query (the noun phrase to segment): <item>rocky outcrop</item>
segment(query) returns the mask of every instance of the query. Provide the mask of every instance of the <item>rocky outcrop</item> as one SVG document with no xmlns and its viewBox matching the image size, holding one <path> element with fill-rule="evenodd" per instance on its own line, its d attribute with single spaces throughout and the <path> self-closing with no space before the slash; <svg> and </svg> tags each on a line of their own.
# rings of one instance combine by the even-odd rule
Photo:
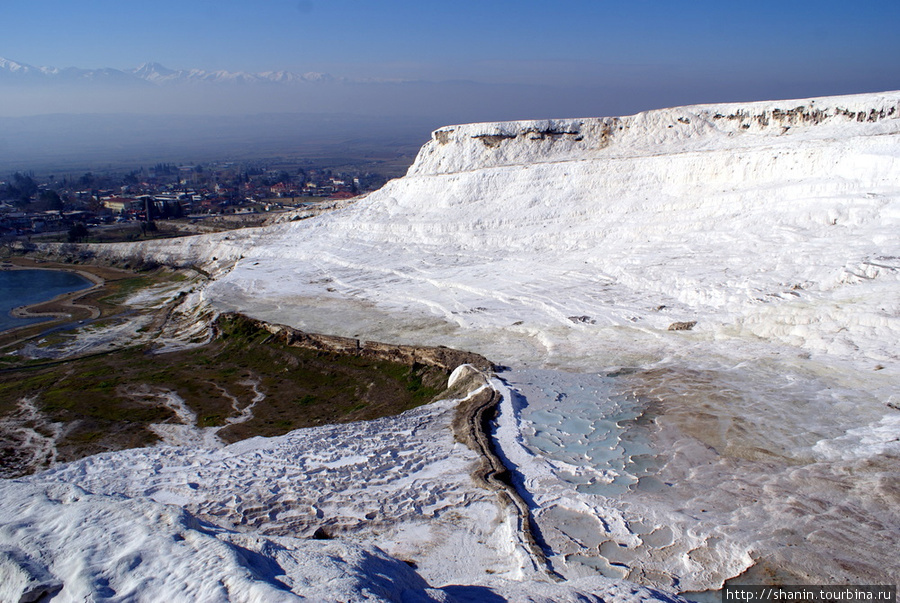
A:
<svg viewBox="0 0 900 603">
<path fill-rule="evenodd" d="M 285 325 L 272 324 L 240 315 L 245 320 L 258 327 L 266 330 L 289 346 L 325 352 L 358 355 L 362 357 L 391 361 L 411 365 L 417 364 L 435 367 L 450 372 L 464 364 L 472 365 L 480 370 L 489 371 L 494 369 L 494 365 L 481 355 L 440 346 L 434 347 L 399 345 L 304 332 Z"/>
<path fill-rule="evenodd" d="M 462 173 L 477 169 L 601 158 L 606 159 L 708 151 L 713 140 L 719 148 L 744 148 L 800 132 L 824 140 L 843 135 L 839 131 L 851 124 L 873 125 L 872 134 L 894 129 L 885 123 L 895 123 L 900 115 L 900 99 L 896 92 L 883 93 L 807 99 L 688 106 L 653 110 L 629 116 L 485 123 L 446 126 L 433 132 L 431 141 L 422 148 L 408 175 L 415 176 Z"/>
</svg>

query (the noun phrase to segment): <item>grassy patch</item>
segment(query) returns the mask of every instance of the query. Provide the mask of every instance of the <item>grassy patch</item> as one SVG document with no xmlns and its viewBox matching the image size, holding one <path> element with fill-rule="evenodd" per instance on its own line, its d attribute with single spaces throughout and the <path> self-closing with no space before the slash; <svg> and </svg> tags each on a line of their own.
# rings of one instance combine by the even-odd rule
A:
<svg viewBox="0 0 900 603">
<path fill-rule="evenodd" d="M 158 355 L 137 347 L 51 365 L 7 369 L 0 374 L 0 417 L 15 411 L 18 401 L 24 396 L 33 397 L 48 420 L 68 424 L 59 446 L 60 460 L 71 460 L 99 452 L 155 443 L 157 436 L 147 428 L 150 424 L 177 421 L 175 414 L 163 405 L 159 395 L 174 391 L 195 412 L 200 427 L 225 426 L 227 418 L 236 416 L 234 399 L 241 409 L 250 404 L 258 391 L 266 397 L 254 406 L 252 419 L 224 427 L 218 435 L 231 442 L 254 436 L 275 436 L 300 427 L 376 418 L 396 414 L 432 400 L 444 387 L 447 375 L 439 369 L 301 349 L 285 345 L 248 320 L 233 316 L 218 320 L 218 339 L 201 347 Z"/>
<path fill-rule="evenodd" d="M 108 294 L 98 298 L 98 301 L 107 304 L 115 305 L 121 303 L 131 295 L 139 290 L 150 286 L 159 282 L 159 279 L 152 276 L 141 275 L 116 281 L 107 286 Z"/>
</svg>

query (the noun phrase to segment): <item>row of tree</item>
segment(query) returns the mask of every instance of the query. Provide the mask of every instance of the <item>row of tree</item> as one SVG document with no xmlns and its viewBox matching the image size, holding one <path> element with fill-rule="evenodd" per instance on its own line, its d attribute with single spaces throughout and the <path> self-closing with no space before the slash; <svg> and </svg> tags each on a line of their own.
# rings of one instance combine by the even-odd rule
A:
<svg viewBox="0 0 900 603">
<path fill-rule="evenodd" d="M 13 201 L 16 206 L 23 207 L 31 202 L 31 198 L 38 192 L 38 186 L 31 175 L 23 175 L 17 171 L 10 180 L 0 191 L 2 198 Z"/>
<path fill-rule="evenodd" d="M 64 203 L 57 191 L 48 189 L 39 190 L 38 185 L 31 175 L 24 175 L 18 172 L 0 189 L 0 200 L 10 200 L 18 207 L 23 208 L 32 204 L 32 200 L 36 198 L 36 206 L 32 206 L 33 209 L 58 211 L 64 210 Z"/>
<path fill-rule="evenodd" d="M 144 207 L 147 221 L 151 222 L 156 219 L 182 218 L 184 215 L 183 208 L 180 202 L 176 201 L 171 202 L 167 201 L 156 201 L 149 197 L 144 197 Z"/>
</svg>

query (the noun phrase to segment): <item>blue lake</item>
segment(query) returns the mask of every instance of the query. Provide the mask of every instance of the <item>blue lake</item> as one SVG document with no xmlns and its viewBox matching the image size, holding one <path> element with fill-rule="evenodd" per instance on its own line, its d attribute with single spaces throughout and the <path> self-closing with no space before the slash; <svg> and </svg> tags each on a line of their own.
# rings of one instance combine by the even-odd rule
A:
<svg viewBox="0 0 900 603">
<path fill-rule="evenodd" d="M 41 321 L 46 319 L 22 319 L 14 318 L 9 314 L 12 309 L 24 305 L 28 305 L 50 300 L 59 295 L 88 288 L 93 284 L 75 273 L 51 270 L 0 270 L 0 331 L 23 326 Z"/>
</svg>

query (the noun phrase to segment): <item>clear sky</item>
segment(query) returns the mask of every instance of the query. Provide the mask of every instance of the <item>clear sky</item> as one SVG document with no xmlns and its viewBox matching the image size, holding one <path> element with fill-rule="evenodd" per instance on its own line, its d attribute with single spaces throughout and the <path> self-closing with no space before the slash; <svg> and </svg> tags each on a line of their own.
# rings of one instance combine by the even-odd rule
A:
<svg viewBox="0 0 900 603">
<path fill-rule="evenodd" d="M 435 83 L 458 81 L 478 83 L 494 120 L 505 102 L 511 118 L 561 116 L 574 113 L 618 114 L 677 104 L 828 95 L 900 88 L 900 0 L 736 1 L 684 0 L 457 0 L 453 2 L 424 0 L 158 0 L 133 2 L 122 0 L 1 0 L 0 15 L 5 26 L 0 42 L 0 57 L 39 66 L 126 69 L 151 61 L 176 69 L 320 72 L 353 79 L 406 80 Z M 451 94 L 466 95 L 458 85 Z"/>
</svg>

